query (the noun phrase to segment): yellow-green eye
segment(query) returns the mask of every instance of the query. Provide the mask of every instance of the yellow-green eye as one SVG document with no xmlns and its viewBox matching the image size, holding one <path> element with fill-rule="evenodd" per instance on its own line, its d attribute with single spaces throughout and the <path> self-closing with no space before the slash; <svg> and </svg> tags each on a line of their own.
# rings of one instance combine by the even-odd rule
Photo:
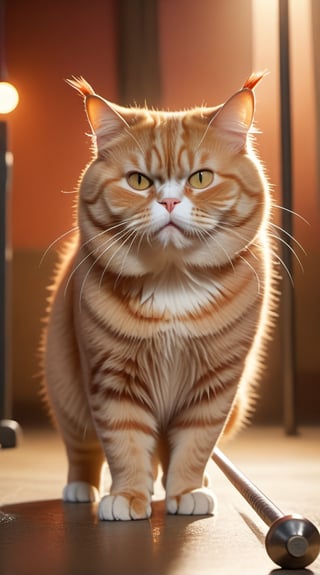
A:
<svg viewBox="0 0 320 575">
<path fill-rule="evenodd" d="M 143 191 L 149 188 L 152 184 L 152 182 L 148 177 L 141 173 L 137 172 L 131 172 L 127 177 L 127 181 L 128 183 L 134 190 Z"/>
<path fill-rule="evenodd" d="M 213 172 L 209 170 L 199 170 L 191 175 L 188 180 L 188 182 L 190 186 L 196 189 L 203 189 L 207 187 L 212 183 L 213 179 Z"/>
</svg>

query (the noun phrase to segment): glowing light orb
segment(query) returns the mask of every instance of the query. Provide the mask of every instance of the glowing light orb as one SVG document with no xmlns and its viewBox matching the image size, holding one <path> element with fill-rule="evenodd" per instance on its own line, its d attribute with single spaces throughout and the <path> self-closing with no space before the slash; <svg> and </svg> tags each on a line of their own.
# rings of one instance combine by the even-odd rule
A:
<svg viewBox="0 0 320 575">
<path fill-rule="evenodd" d="M 7 82 L 0 82 L 0 114 L 7 114 L 11 112 L 15 109 L 18 104 L 19 100 L 19 95 L 16 89 L 11 83 Z"/>
</svg>

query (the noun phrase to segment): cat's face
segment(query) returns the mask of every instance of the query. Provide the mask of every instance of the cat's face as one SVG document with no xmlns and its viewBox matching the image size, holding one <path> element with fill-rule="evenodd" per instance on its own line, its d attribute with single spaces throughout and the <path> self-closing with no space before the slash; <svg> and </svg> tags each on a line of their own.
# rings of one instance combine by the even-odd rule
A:
<svg viewBox="0 0 320 575">
<path fill-rule="evenodd" d="M 79 218 L 82 241 L 90 244 L 90 249 L 96 250 L 97 259 L 101 265 L 118 271 L 120 266 L 130 275 L 154 271 L 173 261 L 196 265 L 224 265 L 253 240 L 263 220 L 266 200 L 262 175 L 252 151 L 248 149 L 247 137 L 253 118 L 254 101 L 252 90 L 243 89 L 232 97 L 225 105 L 215 109 L 203 108 L 174 113 L 122 108 L 109 103 L 94 95 L 87 96 L 87 110 L 90 123 L 96 136 L 97 156 L 84 175 L 80 191 Z"/>
</svg>

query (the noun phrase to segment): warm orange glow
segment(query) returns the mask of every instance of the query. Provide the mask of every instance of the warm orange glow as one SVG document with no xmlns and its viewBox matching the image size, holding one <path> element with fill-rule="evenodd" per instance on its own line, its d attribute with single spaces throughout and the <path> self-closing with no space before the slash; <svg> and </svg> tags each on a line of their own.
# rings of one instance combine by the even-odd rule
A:
<svg viewBox="0 0 320 575">
<path fill-rule="evenodd" d="M 7 82 L 0 82 L 0 114 L 7 114 L 11 112 L 15 109 L 18 104 L 19 100 L 19 95 L 16 89 L 11 83 Z"/>
</svg>

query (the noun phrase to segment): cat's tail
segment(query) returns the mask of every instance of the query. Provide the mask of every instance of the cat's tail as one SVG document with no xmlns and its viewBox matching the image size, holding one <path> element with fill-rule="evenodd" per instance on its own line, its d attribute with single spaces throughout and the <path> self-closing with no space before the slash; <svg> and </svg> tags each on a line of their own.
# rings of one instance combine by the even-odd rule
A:
<svg viewBox="0 0 320 575">
<path fill-rule="evenodd" d="M 72 79 L 66 79 L 66 83 L 67 83 L 72 87 L 78 91 L 82 96 L 86 97 L 90 95 L 94 95 L 95 93 L 93 89 L 89 83 L 81 76 L 77 77 L 73 75 Z"/>
</svg>

